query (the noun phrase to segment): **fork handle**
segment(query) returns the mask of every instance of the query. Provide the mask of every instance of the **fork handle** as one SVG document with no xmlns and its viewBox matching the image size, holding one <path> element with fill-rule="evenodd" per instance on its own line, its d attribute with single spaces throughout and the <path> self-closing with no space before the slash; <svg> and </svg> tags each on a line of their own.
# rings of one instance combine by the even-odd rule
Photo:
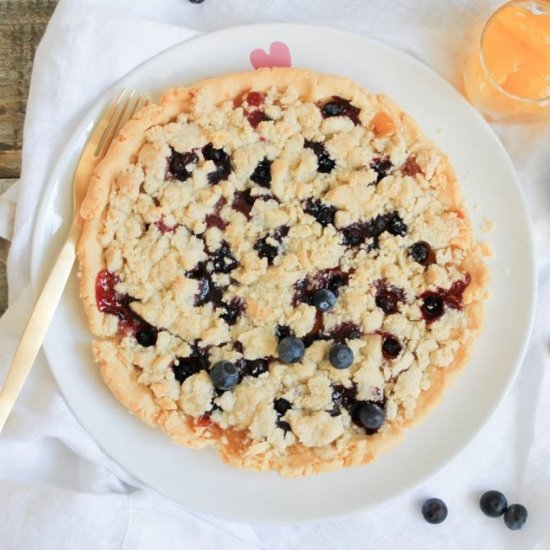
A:
<svg viewBox="0 0 550 550">
<path fill-rule="evenodd" d="M 33 363 L 41 347 L 48 328 L 59 301 L 62 295 L 75 261 L 76 251 L 76 244 L 79 234 L 79 228 L 75 217 L 68 236 L 59 254 L 27 323 L 11 362 L 10 366 L 0 391 L 0 432 L 1 432 L 26 379 Z"/>
</svg>

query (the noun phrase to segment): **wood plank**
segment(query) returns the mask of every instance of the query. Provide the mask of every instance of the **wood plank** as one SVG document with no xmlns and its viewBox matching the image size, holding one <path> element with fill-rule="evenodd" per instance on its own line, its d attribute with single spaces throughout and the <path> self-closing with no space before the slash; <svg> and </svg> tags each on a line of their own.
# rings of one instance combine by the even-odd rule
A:
<svg viewBox="0 0 550 550">
<path fill-rule="evenodd" d="M 18 178 L 20 174 L 21 154 L 24 119 L 32 66 L 35 51 L 57 2 L 53 0 L 0 0 L 0 178 Z M 0 260 L 0 316 L 7 307 L 7 282 L 4 264 Z M 0 193 L 14 182 L 7 179 L 0 179 Z M 0 246 L 0 256 L 4 253 L 7 246 L 4 241 Z"/>
<path fill-rule="evenodd" d="M 7 308 L 8 289 L 5 263 L 4 265 L 3 261 L 7 257 L 7 253 L 9 248 L 9 243 L 0 238 L 0 317 Z M 6 191 L 17 180 L 13 179 L 0 179 L 0 194 Z"/>
<path fill-rule="evenodd" d="M 14 178 L 19 176 L 20 170 L 23 124 L 34 53 L 56 4 L 56 0 L 0 0 L 0 178 Z"/>
</svg>

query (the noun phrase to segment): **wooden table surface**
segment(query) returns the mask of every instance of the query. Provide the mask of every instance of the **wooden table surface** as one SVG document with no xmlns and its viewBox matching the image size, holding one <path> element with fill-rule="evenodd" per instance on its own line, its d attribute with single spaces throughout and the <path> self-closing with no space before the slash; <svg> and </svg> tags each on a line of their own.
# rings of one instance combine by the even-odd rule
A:
<svg viewBox="0 0 550 550">
<path fill-rule="evenodd" d="M 56 4 L 56 0 L 0 0 L 0 194 L 20 177 L 23 125 L 34 53 Z M 0 260 L 0 316 L 7 308 L 7 284 L 4 264 Z"/>
</svg>

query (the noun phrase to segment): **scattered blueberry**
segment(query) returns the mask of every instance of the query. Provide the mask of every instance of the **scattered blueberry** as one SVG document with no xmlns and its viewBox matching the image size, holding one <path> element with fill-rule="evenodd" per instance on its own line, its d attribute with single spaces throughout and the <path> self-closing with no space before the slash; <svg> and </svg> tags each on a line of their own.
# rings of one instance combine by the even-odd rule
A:
<svg viewBox="0 0 550 550">
<path fill-rule="evenodd" d="M 136 339 L 141 346 L 145 347 L 149 347 L 155 345 L 157 341 L 158 332 L 157 329 L 151 326 L 146 326 L 139 329 L 136 333 Z"/>
<path fill-rule="evenodd" d="M 265 158 L 260 162 L 259 162 L 255 169 L 250 177 L 252 181 L 265 188 L 269 188 L 271 181 L 271 169 L 272 161 L 266 158 Z"/>
<path fill-rule="evenodd" d="M 359 410 L 359 419 L 362 425 L 369 430 L 378 430 L 382 425 L 385 419 L 385 410 L 381 405 L 371 401 L 370 401 L 363 404 Z"/>
<path fill-rule="evenodd" d="M 336 102 L 332 101 L 327 103 L 326 103 L 322 109 L 322 112 L 325 117 L 341 116 L 343 112 L 343 105 Z"/>
<path fill-rule="evenodd" d="M 313 294 L 312 302 L 315 307 L 320 311 L 325 312 L 332 308 L 336 302 L 336 296 L 331 290 L 327 289 L 320 289 Z"/>
<path fill-rule="evenodd" d="M 221 390 L 225 391 L 230 389 L 237 384 L 239 377 L 239 373 L 235 364 L 229 361 L 223 360 L 225 361 L 220 361 L 215 364 L 210 371 L 210 378 L 215 388 Z"/>
<path fill-rule="evenodd" d="M 303 357 L 305 350 L 305 346 L 300 338 L 289 336 L 280 340 L 277 350 L 280 360 L 288 364 L 296 363 Z"/>
<path fill-rule="evenodd" d="M 435 294 L 428 294 L 424 296 L 423 301 L 421 308 L 424 318 L 428 321 L 434 320 L 438 318 L 443 314 L 444 310 L 444 301 L 439 295 Z"/>
<path fill-rule="evenodd" d="M 507 527 L 512 530 L 518 530 L 522 528 L 526 521 L 528 516 L 527 509 L 523 505 L 519 504 L 513 504 L 508 507 L 504 513 L 504 521 Z"/>
<path fill-rule="evenodd" d="M 410 254 L 414 261 L 422 265 L 427 265 L 429 260 L 429 256 L 431 249 L 430 245 L 424 241 L 418 241 L 412 245 L 409 249 Z"/>
<path fill-rule="evenodd" d="M 334 221 L 336 210 L 334 206 L 322 203 L 319 199 L 314 199 L 310 198 L 305 203 L 303 207 L 304 211 L 315 218 L 318 223 L 324 227 L 328 226 L 330 224 L 334 225 Z"/>
<path fill-rule="evenodd" d="M 391 359 L 396 358 L 400 353 L 402 349 L 402 346 L 398 339 L 392 336 L 388 336 L 383 339 L 382 348 L 382 352 L 385 357 Z"/>
<path fill-rule="evenodd" d="M 500 492 L 495 490 L 491 490 L 484 493 L 480 499 L 480 507 L 484 514 L 494 518 L 502 516 L 505 512 L 507 507 L 507 498 Z"/>
<path fill-rule="evenodd" d="M 441 499 L 437 498 L 430 498 L 423 503 L 422 510 L 422 514 L 425 520 L 429 523 L 433 524 L 437 524 L 441 523 L 446 519 L 448 514 L 448 510 L 446 505 Z"/>
<path fill-rule="evenodd" d="M 354 354 L 350 347 L 342 343 L 338 343 L 332 347 L 329 353 L 329 360 L 331 364 L 334 368 L 341 369 L 345 369 L 349 368 L 352 364 L 354 359 Z"/>
</svg>

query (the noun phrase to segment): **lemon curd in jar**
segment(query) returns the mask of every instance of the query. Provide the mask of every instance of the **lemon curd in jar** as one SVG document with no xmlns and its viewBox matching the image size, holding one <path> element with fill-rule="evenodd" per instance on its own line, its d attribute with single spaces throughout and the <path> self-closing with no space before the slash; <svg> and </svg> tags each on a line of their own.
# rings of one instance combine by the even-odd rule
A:
<svg viewBox="0 0 550 550">
<path fill-rule="evenodd" d="M 522 120 L 539 119 L 550 116 L 550 0 L 524 1 L 520 0 L 507 3 L 494 13 L 485 26 L 481 34 L 480 40 L 466 62 L 463 76 L 465 93 L 473 104 L 491 118 L 498 119 L 508 118 Z"/>
</svg>

